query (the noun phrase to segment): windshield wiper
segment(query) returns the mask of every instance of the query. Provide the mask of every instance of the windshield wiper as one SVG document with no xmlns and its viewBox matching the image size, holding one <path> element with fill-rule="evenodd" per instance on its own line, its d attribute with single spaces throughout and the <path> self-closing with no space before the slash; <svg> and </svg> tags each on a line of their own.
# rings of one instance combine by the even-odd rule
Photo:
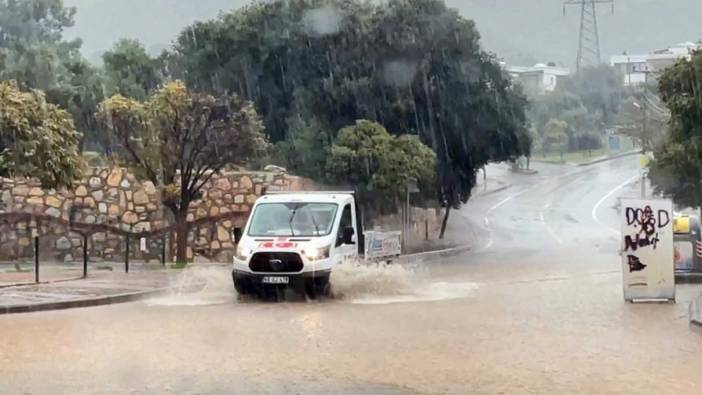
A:
<svg viewBox="0 0 702 395">
<path fill-rule="evenodd" d="M 292 237 L 295 237 L 294 227 L 293 227 L 292 223 L 296 214 L 299 205 L 296 205 L 292 210 L 291 214 L 289 218 L 289 225 Z"/>
<path fill-rule="evenodd" d="M 320 236 L 320 233 L 318 225 L 315 219 L 315 217 L 313 213 L 311 213 L 311 219 L 313 224 L 315 228 L 316 234 L 318 236 Z"/>
</svg>

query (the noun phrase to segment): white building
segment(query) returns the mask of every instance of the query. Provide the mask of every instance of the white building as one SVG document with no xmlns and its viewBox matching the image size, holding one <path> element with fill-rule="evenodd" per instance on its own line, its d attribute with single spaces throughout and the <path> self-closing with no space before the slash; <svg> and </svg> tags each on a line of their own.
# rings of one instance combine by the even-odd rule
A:
<svg viewBox="0 0 702 395">
<path fill-rule="evenodd" d="M 552 63 L 546 64 L 539 63 L 533 66 L 523 67 L 525 66 L 505 66 L 505 68 L 511 76 L 522 84 L 526 93 L 531 95 L 538 94 L 543 94 L 549 92 L 553 92 L 561 79 L 570 75 L 570 70 L 567 68 L 559 67 Z"/>
<path fill-rule="evenodd" d="M 616 55 L 610 57 L 610 65 L 618 70 L 624 75 L 625 81 L 625 86 L 643 84 L 646 80 L 648 73 L 660 71 L 674 64 L 678 59 L 685 58 L 690 59 L 692 52 L 702 48 L 702 44 L 688 42 L 675 45 L 665 49 L 654 51 L 653 53 L 642 55 Z"/>
<path fill-rule="evenodd" d="M 682 58 L 691 59 L 692 53 L 696 50 L 702 49 L 702 44 L 698 43 L 687 42 L 685 43 L 681 43 L 663 50 L 654 51 L 648 58 L 648 62 L 653 71 L 659 71 L 674 64 L 678 59 Z"/>
<path fill-rule="evenodd" d="M 646 74 L 650 69 L 648 62 L 648 55 L 617 55 L 610 57 L 610 65 L 619 71 L 624 77 L 624 82 L 625 86 L 629 86 L 643 84 L 646 79 Z"/>
</svg>

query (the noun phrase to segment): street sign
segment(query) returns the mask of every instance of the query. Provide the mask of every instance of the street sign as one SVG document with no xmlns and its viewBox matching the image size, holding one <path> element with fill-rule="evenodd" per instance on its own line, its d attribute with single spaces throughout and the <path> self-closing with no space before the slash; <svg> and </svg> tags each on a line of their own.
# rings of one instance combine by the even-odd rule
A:
<svg viewBox="0 0 702 395">
<path fill-rule="evenodd" d="M 674 248 L 673 244 L 674 236 L 672 202 L 668 200 L 658 200 L 622 198 L 620 202 L 622 222 L 622 247 L 621 251 L 623 278 L 624 297 L 627 301 L 656 300 L 675 300 Z"/>
<path fill-rule="evenodd" d="M 642 154 L 641 156 L 640 154 L 640 167 L 643 168 L 647 167 L 650 162 L 650 158 L 646 155 Z"/>
<path fill-rule="evenodd" d="M 386 232 L 374 231 L 369 231 L 364 234 L 365 247 L 364 245 L 366 259 L 374 259 L 395 257 L 401 255 L 401 232 L 391 231 Z"/>
</svg>

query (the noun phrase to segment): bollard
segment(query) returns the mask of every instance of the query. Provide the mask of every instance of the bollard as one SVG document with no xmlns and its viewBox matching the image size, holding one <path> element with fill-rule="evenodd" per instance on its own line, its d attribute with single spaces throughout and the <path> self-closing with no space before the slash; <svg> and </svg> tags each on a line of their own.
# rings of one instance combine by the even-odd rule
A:
<svg viewBox="0 0 702 395">
<path fill-rule="evenodd" d="M 35 283 L 39 283 L 40 281 L 39 268 L 39 237 L 35 235 L 34 239 L 35 259 Z"/>
<path fill-rule="evenodd" d="M 166 264 L 166 234 L 162 235 L 162 249 L 161 253 L 162 257 L 162 265 L 165 266 Z"/>
<path fill-rule="evenodd" d="M 87 278 L 88 264 L 88 235 L 84 233 L 83 238 L 83 279 Z"/>
<path fill-rule="evenodd" d="M 126 235 L 126 243 L 125 262 L 125 273 L 129 273 L 129 263 L 130 243 L 130 239 L 129 235 Z"/>
</svg>

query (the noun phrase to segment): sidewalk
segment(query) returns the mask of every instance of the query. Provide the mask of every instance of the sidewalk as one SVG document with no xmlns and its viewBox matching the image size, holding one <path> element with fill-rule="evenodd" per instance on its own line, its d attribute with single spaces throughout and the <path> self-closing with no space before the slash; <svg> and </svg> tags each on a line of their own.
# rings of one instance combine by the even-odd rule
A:
<svg viewBox="0 0 702 395">
<path fill-rule="evenodd" d="M 478 171 L 476 185 L 473 189 L 472 194 L 473 198 L 501 191 L 510 187 L 509 177 L 513 174 L 507 165 L 503 164 L 495 164 L 493 165 L 489 165 L 487 169 L 487 176 L 485 179 L 482 171 Z"/>
<path fill-rule="evenodd" d="M 159 270 L 135 272 L 129 274 L 104 271 L 91 273 L 88 279 L 78 279 L 49 283 L 0 288 L 0 314 L 28 312 L 63 309 L 111 304 L 135 300 L 167 292 L 173 288 L 184 288 L 186 292 L 201 288 L 204 284 L 196 278 L 184 280 L 184 270 L 165 270 Z"/>
</svg>

